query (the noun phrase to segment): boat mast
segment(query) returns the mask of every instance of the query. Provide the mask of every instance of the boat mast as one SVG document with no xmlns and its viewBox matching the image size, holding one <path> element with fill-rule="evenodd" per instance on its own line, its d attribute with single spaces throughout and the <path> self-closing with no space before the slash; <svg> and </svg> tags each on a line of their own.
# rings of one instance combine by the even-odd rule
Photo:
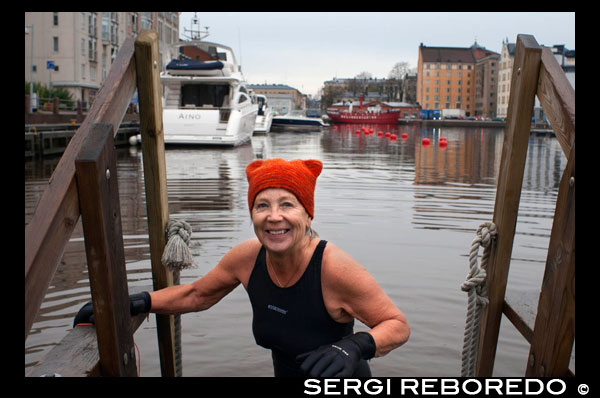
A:
<svg viewBox="0 0 600 398">
<path fill-rule="evenodd" d="M 203 32 L 200 28 L 199 20 L 197 17 L 197 13 L 195 12 L 190 24 L 191 28 L 190 29 L 184 28 L 184 35 L 187 39 L 192 40 L 202 40 L 209 36 L 209 32 L 208 31 L 209 27 L 205 25 L 205 29 Z M 189 31 L 189 36 L 188 34 Z"/>
</svg>

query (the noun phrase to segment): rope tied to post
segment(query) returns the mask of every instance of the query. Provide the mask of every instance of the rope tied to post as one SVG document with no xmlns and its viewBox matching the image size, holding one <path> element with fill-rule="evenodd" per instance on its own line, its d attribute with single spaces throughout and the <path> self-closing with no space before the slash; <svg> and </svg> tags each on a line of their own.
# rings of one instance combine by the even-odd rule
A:
<svg viewBox="0 0 600 398">
<path fill-rule="evenodd" d="M 182 220 L 170 219 L 167 228 L 167 242 L 165 246 L 161 260 L 162 264 L 170 271 L 173 272 L 173 285 L 180 285 L 180 271 L 195 267 L 192 255 L 189 249 L 192 231 L 191 225 Z M 174 318 L 175 340 L 174 344 L 175 364 L 175 377 L 182 377 L 182 361 L 181 338 L 181 318 L 179 314 L 175 314 Z"/>
<path fill-rule="evenodd" d="M 476 365 L 481 309 L 487 306 L 489 302 L 487 295 L 487 289 L 485 285 L 487 264 L 491 251 L 491 242 L 496 237 L 497 233 L 495 224 L 491 222 L 484 222 L 477 228 L 476 237 L 472 240 L 469 258 L 470 270 L 461 286 L 461 290 L 468 292 L 467 314 L 463 344 L 461 377 L 465 377 L 474 376 Z M 478 253 L 480 247 L 484 247 L 481 259 L 481 266 L 478 265 Z"/>
<path fill-rule="evenodd" d="M 170 219 L 167 228 L 168 239 L 161 260 L 163 265 L 167 267 L 171 271 L 180 271 L 184 269 L 193 268 L 195 265 L 189 247 L 192 231 L 191 225 L 182 220 Z"/>
</svg>

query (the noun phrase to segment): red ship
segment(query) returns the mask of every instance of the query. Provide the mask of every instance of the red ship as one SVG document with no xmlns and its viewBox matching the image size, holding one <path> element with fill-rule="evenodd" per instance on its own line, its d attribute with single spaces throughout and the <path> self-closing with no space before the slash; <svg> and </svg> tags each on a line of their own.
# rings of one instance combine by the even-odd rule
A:
<svg viewBox="0 0 600 398">
<path fill-rule="evenodd" d="M 352 107 L 348 110 L 342 110 L 335 108 L 327 108 L 327 114 L 333 123 L 359 123 L 382 124 L 397 124 L 400 116 L 400 110 L 371 112 L 362 109 L 362 95 L 360 98 L 360 110 L 356 111 L 352 111 Z"/>
</svg>

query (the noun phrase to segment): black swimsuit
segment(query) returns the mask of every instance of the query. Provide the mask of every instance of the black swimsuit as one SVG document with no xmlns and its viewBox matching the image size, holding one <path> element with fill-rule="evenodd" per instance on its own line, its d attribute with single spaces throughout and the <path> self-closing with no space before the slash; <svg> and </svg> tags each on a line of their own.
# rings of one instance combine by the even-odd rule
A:
<svg viewBox="0 0 600 398">
<path fill-rule="evenodd" d="M 354 320 L 347 323 L 340 323 L 333 320 L 327 311 L 323 299 L 321 288 L 321 264 L 326 241 L 321 240 L 317 246 L 308 266 L 299 280 L 290 287 L 282 288 L 275 285 L 268 274 L 266 263 L 266 253 L 264 245 L 260 250 L 248 284 L 248 292 L 253 311 L 252 329 L 257 344 L 272 351 L 275 376 L 305 376 L 299 369 L 299 364 L 294 360 L 297 355 L 314 350 L 323 345 L 335 342 L 353 333 Z M 362 359 L 353 377 L 371 377 L 369 365 Z"/>
</svg>

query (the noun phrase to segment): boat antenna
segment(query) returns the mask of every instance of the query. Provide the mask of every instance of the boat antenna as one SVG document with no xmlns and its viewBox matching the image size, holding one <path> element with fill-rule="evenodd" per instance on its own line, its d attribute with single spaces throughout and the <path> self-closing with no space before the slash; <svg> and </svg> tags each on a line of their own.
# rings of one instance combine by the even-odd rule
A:
<svg viewBox="0 0 600 398">
<path fill-rule="evenodd" d="M 239 69 L 241 72 L 242 62 L 242 54 L 241 39 L 241 35 L 239 25 L 238 27 L 238 40 L 239 50 L 240 58 L 239 65 Z"/>
<path fill-rule="evenodd" d="M 200 28 L 200 23 L 196 12 L 194 12 L 194 16 L 191 20 L 190 24 L 191 28 L 190 29 L 184 28 L 184 35 L 190 40 L 200 40 L 204 39 L 210 35 L 208 31 L 209 27 L 205 25 L 205 29 L 203 32 Z M 187 34 L 189 31 L 189 35 Z"/>
</svg>

